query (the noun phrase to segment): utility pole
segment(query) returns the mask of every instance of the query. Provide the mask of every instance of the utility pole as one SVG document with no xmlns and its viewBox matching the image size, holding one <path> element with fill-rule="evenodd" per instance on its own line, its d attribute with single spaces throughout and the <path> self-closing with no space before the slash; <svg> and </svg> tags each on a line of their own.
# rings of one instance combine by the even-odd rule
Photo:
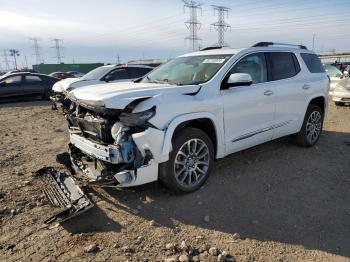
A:
<svg viewBox="0 0 350 262">
<path fill-rule="evenodd" d="M 117 64 L 120 64 L 120 57 L 118 53 L 117 56 Z"/>
<path fill-rule="evenodd" d="M 313 52 L 314 50 L 315 40 L 315 36 L 317 35 L 313 34 L 312 47 Z"/>
<path fill-rule="evenodd" d="M 40 50 L 41 49 L 39 43 L 41 40 L 42 39 L 35 37 L 29 38 L 30 41 L 33 41 L 33 45 L 34 53 L 36 60 L 36 64 L 39 64 L 43 62 L 43 61 Z"/>
<path fill-rule="evenodd" d="M 225 44 L 224 37 L 225 32 L 232 27 L 227 23 L 225 21 L 225 14 L 227 18 L 228 17 L 228 13 L 230 9 L 230 8 L 222 6 L 212 5 L 212 6 L 214 10 L 214 16 L 217 12 L 218 17 L 218 21 L 211 24 L 215 29 L 218 33 L 218 41 L 215 45 L 220 47 L 227 46 L 227 44 Z"/>
<path fill-rule="evenodd" d="M 28 64 L 27 57 L 28 56 L 24 55 L 26 68 L 28 69 Z"/>
<path fill-rule="evenodd" d="M 4 49 L 3 52 L 4 61 L 5 65 L 5 69 L 6 71 L 10 69 L 9 64 L 8 58 L 8 54 L 7 51 L 9 50 Z"/>
<path fill-rule="evenodd" d="M 63 56 L 61 55 L 61 51 L 63 39 L 59 39 L 55 38 L 57 39 L 52 39 L 53 43 L 54 41 L 54 45 L 55 46 L 51 47 L 56 49 L 56 56 L 53 58 L 56 58 L 59 65 L 62 61 Z"/>
<path fill-rule="evenodd" d="M 14 58 L 15 68 L 17 71 L 17 63 L 16 56 L 19 56 L 20 55 L 18 50 L 14 49 L 10 49 L 9 52 L 10 52 L 10 56 L 13 56 Z"/>
<path fill-rule="evenodd" d="M 201 27 L 201 23 L 198 21 L 197 16 L 197 10 L 201 10 L 202 13 L 202 8 L 200 7 L 204 4 L 191 0 L 182 0 L 184 3 L 184 9 L 188 8 L 190 16 L 189 20 L 185 22 L 186 27 L 187 27 L 190 32 L 189 36 L 184 39 L 186 40 L 190 40 L 191 44 L 191 48 L 193 52 L 194 51 L 198 50 L 199 46 L 198 44 L 200 40 L 202 40 L 203 39 L 199 38 L 197 33 L 198 31 Z"/>
</svg>

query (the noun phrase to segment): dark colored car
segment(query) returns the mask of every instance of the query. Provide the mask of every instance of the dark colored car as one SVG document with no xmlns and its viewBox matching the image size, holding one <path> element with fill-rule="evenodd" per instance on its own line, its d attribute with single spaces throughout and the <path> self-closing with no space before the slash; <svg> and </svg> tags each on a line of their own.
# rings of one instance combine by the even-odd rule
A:
<svg viewBox="0 0 350 262">
<path fill-rule="evenodd" d="M 54 72 L 48 75 L 50 76 L 61 79 L 72 78 L 76 78 L 76 76 L 70 73 L 66 72 Z"/>
<path fill-rule="evenodd" d="M 39 97 L 43 99 L 48 99 L 51 91 L 53 84 L 61 79 L 41 74 L 31 73 L 18 73 L 14 73 L 10 75 L 0 78 L 0 99 L 5 100 L 12 98 L 20 98 Z"/>
</svg>

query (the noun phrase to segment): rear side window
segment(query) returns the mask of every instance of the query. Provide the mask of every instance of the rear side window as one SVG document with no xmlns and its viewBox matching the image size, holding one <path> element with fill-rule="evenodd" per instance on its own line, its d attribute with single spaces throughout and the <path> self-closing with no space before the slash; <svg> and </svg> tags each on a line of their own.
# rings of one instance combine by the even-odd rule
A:
<svg viewBox="0 0 350 262">
<path fill-rule="evenodd" d="M 301 56 L 306 65 L 308 69 L 311 73 L 321 73 L 325 72 L 324 68 L 321 63 L 317 55 L 313 54 L 305 53 L 301 53 Z"/>
<path fill-rule="evenodd" d="M 152 69 L 145 68 L 129 67 L 128 70 L 131 77 L 132 78 L 139 78 L 143 76 L 148 73 L 148 72 L 152 70 Z"/>
<path fill-rule="evenodd" d="M 297 59 L 293 53 L 287 52 L 269 52 L 271 53 L 267 53 L 269 62 L 270 73 L 269 80 L 273 81 L 275 80 L 279 80 L 289 78 L 295 76 L 300 70 L 300 66 Z"/>
<path fill-rule="evenodd" d="M 26 75 L 25 78 L 26 82 L 40 82 L 42 81 L 40 77 L 32 75 Z"/>
</svg>

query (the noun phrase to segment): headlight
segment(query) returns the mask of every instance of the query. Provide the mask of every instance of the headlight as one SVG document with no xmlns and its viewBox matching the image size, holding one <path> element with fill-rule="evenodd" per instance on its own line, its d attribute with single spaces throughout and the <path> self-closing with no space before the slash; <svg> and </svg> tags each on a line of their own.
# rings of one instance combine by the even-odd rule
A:
<svg viewBox="0 0 350 262">
<path fill-rule="evenodd" d="M 147 125 L 147 121 L 149 120 L 155 115 L 156 111 L 156 107 L 154 105 L 153 107 L 145 111 L 136 113 L 121 113 L 119 117 L 120 121 L 121 122 L 127 126 L 133 127 L 134 126 L 141 127 Z"/>
</svg>

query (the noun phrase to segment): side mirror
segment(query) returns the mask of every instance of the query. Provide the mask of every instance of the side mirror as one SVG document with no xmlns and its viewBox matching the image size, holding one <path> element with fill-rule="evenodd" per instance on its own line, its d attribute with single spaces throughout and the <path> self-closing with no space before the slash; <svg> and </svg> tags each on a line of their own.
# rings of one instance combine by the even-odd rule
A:
<svg viewBox="0 0 350 262">
<path fill-rule="evenodd" d="M 232 73 L 227 81 L 227 83 L 228 87 L 243 86 L 248 86 L 252 84 L 253 82 L 251 77 L 250 74 L 244 73 Z"/>
</svg>

